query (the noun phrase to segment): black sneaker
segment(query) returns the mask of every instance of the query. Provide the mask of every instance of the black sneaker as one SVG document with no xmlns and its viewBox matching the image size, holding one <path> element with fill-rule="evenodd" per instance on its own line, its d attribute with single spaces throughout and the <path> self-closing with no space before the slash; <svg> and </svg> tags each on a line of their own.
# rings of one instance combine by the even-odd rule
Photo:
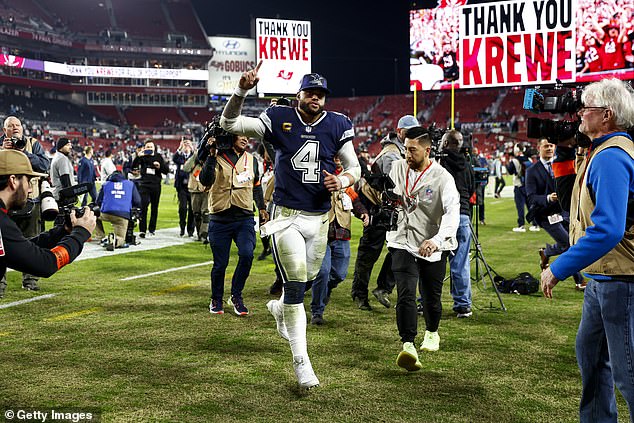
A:
<svg viewBox="0 0 634 423">
<path fill-rule="evenodd" d="M 182 229 L 181 228 L 179 235 L 181 237 L 183 237 L 185 233 L 186 232 Z"/>
<path fill-rule="evenodd" d="M 458 318 L 468 318 L 472 316 L 473 315 L 472 311 L 470 307 L 460 307 L 456 309 L 455 310 Z"/>
<path fill-rule="evenodd" d="M 227 304 L 233 306 L 234 312 L 236 315 L 241 316 L 245 316 L 249 314 L 249 310 L 248 309 L 244 304 L 242 298 L 232 297 L 228 300 Z"/>
<path fill-rule="evenodd" d="M 209 308 L 210 313 L 215 314 L 224 314 L 222 300 L 218 300 L 212 299 Z"/>
<path fill-rule="evenodd" d="M 378 288 L 377 288 L 372 291 L 372 293 L 375 297 L 383 306 L 387 308 L 391 308 L 391 302 L 389 298 L 388 294 L 385 290 Z"/>
<path fill-rule="evenodd" d="M 257 257 L 257 260 L 260 261 L 264 260 L 268 256 L 271 254 L 271 250 L 269 249 L 265 250 L 263 250 L 261 254 Z"/>
<path fill-rule="evenodd" d="M 367 298 L 363 299 L 357 296 L 353 296 L 353 300 L 357 305 L 359 309 L 367 311 L 373 310 L 370 304 L 369 303 Z"/>
<path fill-rule="evenodd" d="M 269 290 L 270 295 L 274 295 L 276 296 L 281 295 L 281 294 L 283 290 L 283 282 L 278 279 L 277 278 L 271 286 Z"/>
<path fill-rule="evenodd" d="M 310 324 L 319 326 L 324 325 L 325 322 L 322 315 L 316 314 L 312 316 Z"/>
<path fill-rule="evenodd" d="M 29 291 L 39 291 L 40 289 L 35 280 L 31 279 L 27 279 L 29 280 L 24 280 L 22 285 L 23 289 L 25 289 Z"/>
<path fill-rule="evenodd" d="M 139 235 L 140 238 L 144 238 L 146 237 L 146 233 L 145 232 L 141 232 Z"/>
</svg>

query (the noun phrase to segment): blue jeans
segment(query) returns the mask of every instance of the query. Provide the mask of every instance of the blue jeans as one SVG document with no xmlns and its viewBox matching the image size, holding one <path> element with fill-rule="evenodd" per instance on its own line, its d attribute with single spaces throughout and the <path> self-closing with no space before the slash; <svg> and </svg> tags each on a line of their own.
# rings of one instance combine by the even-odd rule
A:
<svg viewBox="0 0 634 423">
<path fill-rule="evenodd" d="M 634 421 L 633 409 L 634 403 L 634 283 L 615 281 L 598 282 L 590 278 L 585 290 L 582 314 L 576 341 L 576 355 L 582 379 L 582 395 L 580 403 L 580 422 L 617 422 L 617 410 L 614 389 L 615 384 L 626 401 L 630 412 L 630 421 Z"/>
<path fill-rule="evenodd" d="M 457 249 L 453 251 L 454 255 L 449 257 L 450 267 L 450 273 L 452 282 L 451 287 L 451 292 L 454 302 L 453 308 L 455 312 L 460 308 L 471 307 L 472 300 L 471 295 L 470 265 L 469 256 L 471 238 L 470 223 L 470 219 L 468 215 L 460 214 L 460 223 L 456 235 L 458 243 Z"/>
<path fill-rule="evenodd" d="M 350 259 L 350 242 L 347 240 L 334 240 L 328 242 L 323 262 L 317 277 L 314 281 L 312 287 L 311 311 L 313 315 L 323 315 L 325 308 L 325 301 L 330 291 L 346 278 Z"/>
<path fill-rule="evenodd" d="M 211 272 L 211 287 L 212 299 L 222 301 L 224 293 L 224 286 L 225 272 L 230 258 L 231 242 L 234 241 L 238 249 L 238 262 L 232 279 L 231 296 L 242 299 L 242 292 L 251 269 L 256 241 L 255 237 L 254 220 L 250 218 L 229 223 L 209 222 L 208 237 L 214 260 Z"/>
<path fill-rule="evenodd" d="M 516 207 L 517 213 L 517 219 L 518 227 L 524 226 L 525 222 L 525 210 L 526 202 L 527 198 L 525 188 L 524 186 L 514 186 L 514 199 Z"/>
</svg>

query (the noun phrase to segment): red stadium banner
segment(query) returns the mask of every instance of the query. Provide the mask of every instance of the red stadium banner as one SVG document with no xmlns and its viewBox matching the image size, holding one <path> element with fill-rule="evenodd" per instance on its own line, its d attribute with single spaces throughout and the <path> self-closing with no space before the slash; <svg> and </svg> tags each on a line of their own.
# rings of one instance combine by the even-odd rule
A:
<svg viewBox="0 0 634 423">
<path fill-rule="evenodd" d="M 529 85 L 555 83 L 557 79 L 566 82 L 574 82 L 576 74 L 575 61 L 575 20 L 576 0 L 518 0 L 464 6 L 460 8 L 459 45 L 460 85 L 463 88 L 474 88 L 513 85 Z"/>
</svg>

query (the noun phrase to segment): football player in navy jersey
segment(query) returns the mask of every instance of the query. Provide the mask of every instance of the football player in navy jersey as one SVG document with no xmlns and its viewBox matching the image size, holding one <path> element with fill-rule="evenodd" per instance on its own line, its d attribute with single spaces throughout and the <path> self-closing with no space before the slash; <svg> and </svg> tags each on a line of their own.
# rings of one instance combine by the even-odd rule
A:
<svg viewBox="0 0 634 423">
<path fill-rule="evenodd" d="M 352 142 L 354 132 L 350 119 L 342 114 L 324 111 L 325 98 L 330 92 L 325 78 L 315 73 L 304 75 L 297 95 L 298 107 L 272 105 L 257 118 L 241 116 L 241 111 L 247 91 L 256 86 L 261 62 L 254 69 L 242 74 L 237 88 L 225 107 L 221 119 L 221 125 L 227 131 L 263 140 L 270 157 L 274 157 L 275 187 L 271 220 L 261 228 L 262 236 L 271 235 L 274 255 L 284 281 L 284 292 L 281 299 L 271 301 L 266 305 L 276 320 L 279 334 L 289 341 L 293 357 L 293 366 L 301 388 L 309 389 L 319 385 L 307 353 L 306 330 L 306 316 L 303 303 L 306 282 L 314 280 L 319 272 L 327 244 L 328 212 L 331 206 L 331 193 L 352 185 L 360 176 L 360 167 Z M 339 156 L 344 169 L 338 176 L 334 175 L 336 167 L 334 161 L 335 154 Z"/>
</svg>

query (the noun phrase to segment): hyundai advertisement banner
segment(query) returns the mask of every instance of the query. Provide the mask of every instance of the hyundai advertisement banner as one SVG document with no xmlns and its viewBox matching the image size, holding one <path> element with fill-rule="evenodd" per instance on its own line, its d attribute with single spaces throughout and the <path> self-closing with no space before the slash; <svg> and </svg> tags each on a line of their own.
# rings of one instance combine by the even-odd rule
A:
<svg viewBox="0 0 634 423">
<path fill-rule="evenodd" d="M 210 44 L 212 48 L 213 54 L 208 64 L 209 77 L 208 82 L 208 93 L 214 95 L 231 95 L 237 86 L 242 73 L 255 67 L 256 63 L 255 40 L 247 38 L 213 36 L 208 38 Z M 256 95 L 256 89 L 251 89 L 248 94 L 251 95 Z"/>
</svg>

